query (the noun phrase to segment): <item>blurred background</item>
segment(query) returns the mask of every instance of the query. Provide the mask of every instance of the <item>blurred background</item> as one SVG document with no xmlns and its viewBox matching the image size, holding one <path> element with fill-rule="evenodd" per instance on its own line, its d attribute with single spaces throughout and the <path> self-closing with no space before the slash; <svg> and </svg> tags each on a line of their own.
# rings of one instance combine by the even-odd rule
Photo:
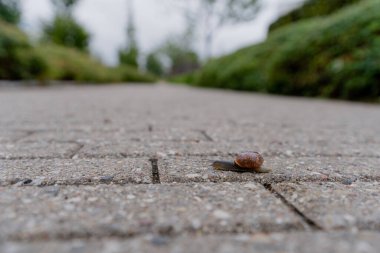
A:
<svg viewBox="0 0 380 253">
<path fill-rule="evenodd" d="M 380 0 L 159 0 L 0 0 L 0 80 L 36 80 L 40 84 L 48 84 L 53 80 L 73 81 L 77 83 L 123 83 L 134 82 L 153 83 L 160 80 L 197 86 L 222 88 L 288 95 L 323 97 L 374 102 L 380 102 Z"/>
</svg>

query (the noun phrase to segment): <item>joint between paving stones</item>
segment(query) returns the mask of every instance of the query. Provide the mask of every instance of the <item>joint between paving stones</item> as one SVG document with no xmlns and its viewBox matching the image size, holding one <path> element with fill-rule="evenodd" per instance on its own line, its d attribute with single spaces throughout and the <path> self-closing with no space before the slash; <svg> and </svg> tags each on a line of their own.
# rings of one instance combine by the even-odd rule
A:
<svg viewBox="0 0 380 253">
<path fill-rule="evenodd" d="M 71 159 L 73 159 L 78 153 L 85 145 L 83 144 L 75 143 L 79 146 L 74 150 L 73 150 L 69 157 Z"/>
<path fill-rule="evenodd" d="M 15 139 L 14 142 L 17 142 L 22 140 L 26 138 L 31 136 L 37 132 L 38 131 L 32 130 L 28 130 L 30 131 L 25 131 L 25 135 Z"/>
<path fill-rule="evenodd" d="M 316 231 L 322 231 L 323 229 L 322 227 L 310 218 L 295 206 L 290 202 L 282 195 L 272 187 L 272 184 L 266 183 L 261 184 L 277 198 L 281 200 L 283 204 L 285 204 L 288 208 L 299 216 L 308 226 L 311 230 Z"/>
<path fill-rule="evenodd" d="M 199 130 L 199 131 L 206 140 L 206 141 L 213 142 L 214 142 L 213 138 L 204 130 Z"/>
<path fill-rule="evenodd" d="M 151 162 L 152 170 L 152 183 L 155 184 L 161 184 L 159 171 L 158 164 L 158 159 L 154 157 L 149 160 Z"/>
</svg>

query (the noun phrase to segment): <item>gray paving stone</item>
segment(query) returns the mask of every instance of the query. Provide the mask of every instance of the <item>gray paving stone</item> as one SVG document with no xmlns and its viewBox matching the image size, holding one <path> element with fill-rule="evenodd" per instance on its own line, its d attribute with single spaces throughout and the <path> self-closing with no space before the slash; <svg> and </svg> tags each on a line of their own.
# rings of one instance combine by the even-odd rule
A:
<svg viewBox="0 0 380 253">
<path fill-rule="evenodd" d="M 59 142 L 18 142 L 16 143 L 0 143 L 0 159 L 17 159 L 28 158 L 32 159 L 39 158 L 69 158 L 75 154 L 79 150 L 81 146 L 77 143 Z"/>
<path fill-rule="evenodd" d="M 144 131 L 136 131 L 124 129 L 117 129 L 101 131 L 97 130 L 74 130 L 70 129 L 52 130 L 39 131 L 34 133 L 26 138 L 22 141 L 37 142 L 42 142 L 63 141 L 68 142 L 73 141 L 86 144 L 94 144 L 102 142 L 127 142 L 148 142 L 161 141 L 192 142 L 198 142 L 205 139 L 205 138 L 200 131 L 188 129 L 167 129 L 158 131 L 154 131 L 154 127 L 150 132 L 148 125 Z"/>
<path fill-rule="evenodd" d="M 285 197 L 291 203 L 299 209 L 303 213 L 325 229 L 359 229 L 380 230 L 380 182 L 356 182 L 348 185 L 337 183 L 283 183 L 273 186 L 275 190 Z"/>
<path fill-rule="evenodd" d="M 279 231 L 285 230 L 289 231 L 303 229 L 304 225 L 303 221 L 278 199 L 263 187 L 255 183 L 239 184 L 222 183 L 218 184 L 143 185 L 128 185 L 124 186 L 106 185 L 70 187 L 61 186 L 58 194 L 50 188 L 20 187 L 2 188 L 0 192 L 0 203 L 2 215 L 0 217 L 0 237 L 11 239 L 40 239 L 94 237 L 119 236 L 130 236 L 138 234 L 151 232 L 166 235 L 179 234 L 183 232 L 216 233 Z"/>
<path fill-rule="evenodd" d="M 313 144 L 336 143 L 342 143 L 347 145 L 354 144 L 365 144 L 378 143 L 380 142 L 380 138 L 377 133 L 377 129 L 371 128 L 367 128 L 363 129 L 354 127 L 350 125 L 327 125 L 323 122 L 315 125 L 295 124 L 272 124 L 264 122 L 246 125 L 227 124 L 227 122 L 216 127 L 211 127 L 203 130 L 216 142 L 224 141 L 235 142 L 254 142 L 258 141 L 263 142 L 282 143 L 286 144 L 288 142 L 305 142 Z"/>
<path fill-rule="evenodd" d="M 322 143 L 315 145 L 309 143 L 301 142 L 290 144 L 291 143 L 273 142 L 213 142 L 196 139 L 192 141 L 182 142 L 160 140 L 144 141 L 136 141 L 132 140 L 121 141 L 105 141 L 87 144 L 81 151 L 79 155 L 82 157 L 99 157 L 105 154 L 112 156 L 120 156 L 120 154 L 127 156 L 140 155 L 153 155 L 157 153 L 165 155 L 188 156 L 188 155 L 199 156 L 226 155 L 248 150 L 256 150 L 260 152 L 264 155 L 275 156 L 294 157 L 307 156 L 311 157 L 316 156 L 328 156 L 335 157 L 346 156 L 359 157 L 380 158 L 380 144 L 366 144 L 353 146 L 340 143 Z"/>
<path fill-rule="evenodd" d="M 132 158 L 130 159 L 45 159 L 23 160 L 0 160 L 0 186 L 6 186 L 14 184 L 21 185 L 36 185 L 40 186 L 49 185 L 81 185 L 105 183 L 113 183 L 117 184 L 132 183 L 151 183 L 152 169 L 148 158 Z"/>
<path fill-rule="evenodd" d="M 222 160 L 233 161 L 235 156 L 231 156 L 189 157 L 185 158 L 181 157 L 165 157 L 158 160 L 161 182 L 220 182 L 227 181 L 232 182 L 257 181 L 263 183 L 286 182 L 309 181 L 336 181 L 343 182 L 368 181 L 380 181 L 380 158 L 335 157 L 283 157 L 279 156 L 273 157 L 265 157 L 264 167 L 272 168 L 272 172 L 263 174 L 253 173 L 240 173 L 214 170 L 211 165 L 214 160 Z"/>
<path fill-rule="evenodd" d="M 246 234 L 236 235 L 185 235 L 177 237 L 165 237 L 157 235 L 148 235 L 126 240 L 112 238 L 100 240 L 78 240 L 22 243 L 18 242 L 10 242 L 0 245 L 0 251 L 10 253 L 46 253 L 50 252 L 61 253 L 98 253 L 96 252 L 109 253 L 140 252 L 166 252 L 175 253 L 184 252 L 189 253 L 208 252 L 229 253 L 242 252 L 240 253 L 251 252 L 276 253 L 292 252 L 297 253 L 309 252 L 314 253 L 325 252 L 344 253 L 348 252 L 357 253 L 377 253 L 380 246 L 380 234 L 368 232 L 353 233 L 347 232 L 323 233 L 318 232 L 316 233 L 304 232 L 302 233 L 288 233 L 258 234 L 250 235 Z"/>
<path fill-rule="evenodd" d="M 13 142 L 18 140 L 29 135 L 28 131 L 23 131 L 4 129 L 0 129 L 0 143 L 4 143 Z"/>
</svg>

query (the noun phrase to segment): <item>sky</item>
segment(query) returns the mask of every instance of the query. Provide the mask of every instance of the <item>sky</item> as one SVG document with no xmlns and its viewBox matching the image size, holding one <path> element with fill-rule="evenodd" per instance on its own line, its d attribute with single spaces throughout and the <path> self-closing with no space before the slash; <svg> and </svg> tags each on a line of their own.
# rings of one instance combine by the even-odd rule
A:
<svg viewBox="0 0 380 253">
<path fill-rule="evenodd" d="M 91 33 L 91 52 L 105 63 L 109 65 L 113 65 L 117 64 L 117 50 L 125 45 L 126 37 L 125 32 L 127 21 L 127 0 L 82 0 L 75 9 L 75 17 Z M 166 4 L 163 4 L 164 0 L 134 0 L 134 16 L 137 33 L 137 38 L 141 51 L 146 54 L 153 50 L 162 44 L 169 35 L 175 33 L 180 33 L 184 27 L 184 23 L 180 15 L 180 11 Z M 303 0 L 262 0 L 264 5 L 261 12 L 256 19 L 250 22 L 238 25 L 224 27 L 218 32 L 213 45 L 213 56 L 223 55 L 234 51 L 242 47 L 262 41 L 266 38 L 267 30 L 270 23 L 283 13 L 294 7 L 298 3 Z M 23 14 L 22 23 L 22 28 L 31 35 L 37 38 L 40 31 L 41 23 L 51 20 L 53 16 L 50 0 L 21 0 Z"/>
</svg>

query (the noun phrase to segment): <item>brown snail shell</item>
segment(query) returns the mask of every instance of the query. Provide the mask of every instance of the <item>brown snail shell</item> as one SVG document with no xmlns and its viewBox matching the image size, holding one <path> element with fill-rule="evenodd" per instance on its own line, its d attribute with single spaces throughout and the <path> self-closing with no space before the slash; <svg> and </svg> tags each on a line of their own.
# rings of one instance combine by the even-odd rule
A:
<svg viewBox="0 0 380 253">
<path fill-rule="evenodd" d="M 249 151 L 247 152 L 243 152 L 237 155 L 234 161 L 235 164 L 240 167 L 246 169 L 251 169 L 255 170 L 260 169 L 264 161 L 264 159 L 261 154 L 257 153 L 259 152 L 253 152 Z"/>
<path fill-rule="evenodd" d="M 266 173 L 272 171 L 269 169 L 261 167 L 264 162 L 262 155 L 257 152 L 249 151 L 245 152 L 243 152 L 238 154 L 235 159 L 234 162 L 226 161 L 214 161 L 212 165 L 215 169 L 219 170 L 223 170 L 239 172 L 249 172 Z"/>
</svg>

